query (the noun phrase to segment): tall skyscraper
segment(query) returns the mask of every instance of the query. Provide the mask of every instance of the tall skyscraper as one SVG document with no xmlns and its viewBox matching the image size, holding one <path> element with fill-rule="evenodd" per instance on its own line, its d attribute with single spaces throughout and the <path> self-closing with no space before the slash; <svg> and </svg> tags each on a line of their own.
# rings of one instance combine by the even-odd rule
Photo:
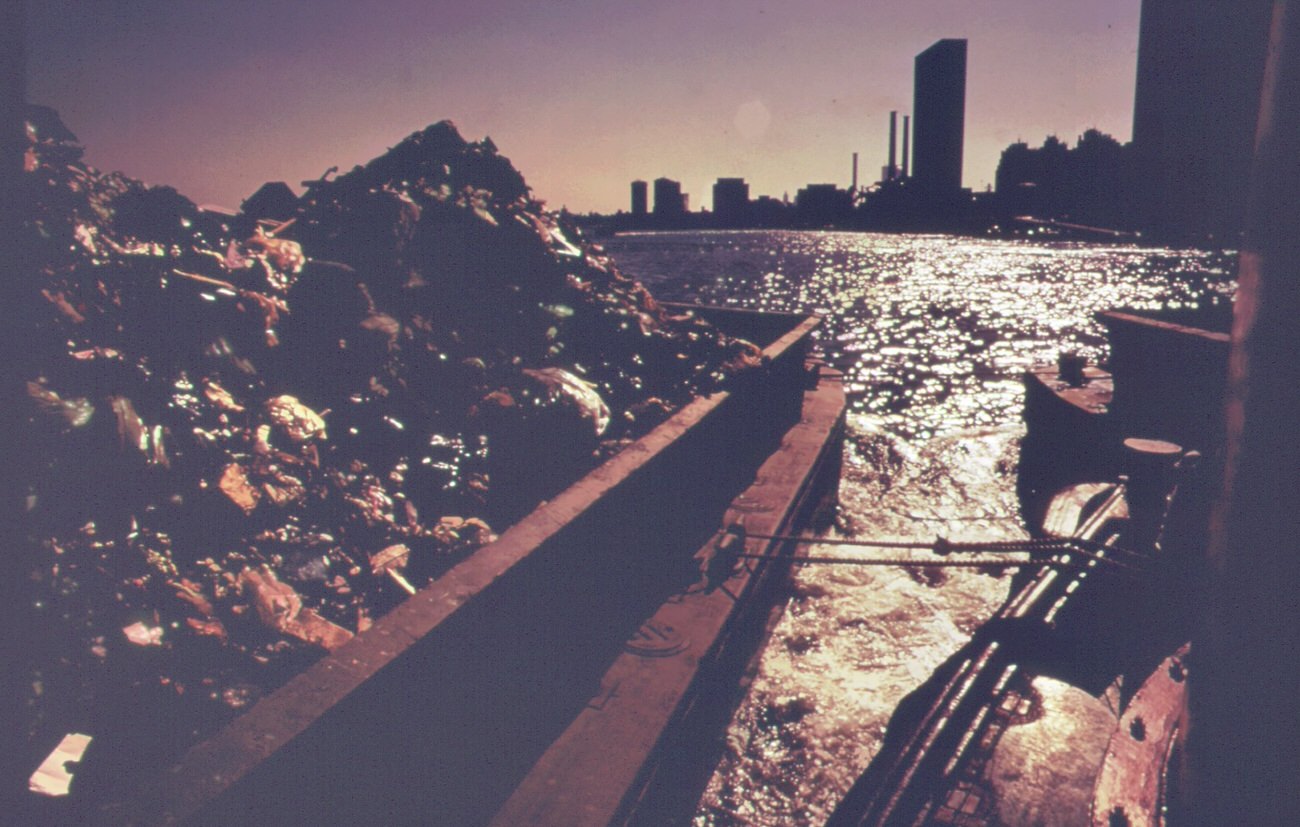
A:
<svg viewBox="0 0 1300 827">
<path fill-rule="evenodd" d="M 1144 229 L 1159 238 L 1176 241 L 1213 241 L 1232 245 L 1242 227 L 1273 0 L 1142 0 L 1133 135 Z"/>
<path fill-rule="evenodd" d="M 662 176 L 654 181 L 654 200 L 653 211 L 656 216 L 679 216 L 686 212 L 685 201 L 681 188 L 681 183 Z"/>
<path fill-rule="evenodd" d="M 966 39 L 942 39 L 915 57 L 914 77 L 912 178 L 921 195 L 928 199 L 953 197 L 961 190 L 964 130 L 967 43 Z"/>
<path fill-rule="evenodd" d="M 647 214 L 648 208 L 648 186 L 646 181 L 642 180 L 634 180 L 631 184 L 631 213 L 635 216 L 643 216 Z"/>
</svg>

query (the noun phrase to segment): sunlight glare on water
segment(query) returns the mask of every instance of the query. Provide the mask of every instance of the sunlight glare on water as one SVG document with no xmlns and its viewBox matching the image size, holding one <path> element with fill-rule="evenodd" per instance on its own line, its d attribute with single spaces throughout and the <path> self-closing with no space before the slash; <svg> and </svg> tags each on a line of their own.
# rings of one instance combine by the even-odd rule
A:
<svg viewBox="0 0 1300 827">
<path fill-rule="evenodd" d="M 1095 362 L 1107 357 L 1104 330 L 1093 314 L 1120 307 L 1142 310 L 1231 305 L 1233 257 L 1227 254 L 1066 243 L 1050 244 L 930 236 L 778 231 L 627 234 L 604 244 L 622 271 L 643 281 L 659 299 L 782 311 L 815 312 L 824 317 L 818 345 L 827 361 L 843 372 L 851 406 L 838 518 L 831 537 L 885 540 L 962 540 L 1023 538 L 1014 483 L 1021 424 L 1022 371 L 1070 349 Z M 808 566 L 796 570 L 786 611 L 761 657 L 757 676 L 726 734 L 724 756 L 697 811 L 697 826 L 820 824 L 878 751 L 889 717 L 900 700 L 960 647 L 1006 597 L 1011 578 L 962 569 Z M 812 546 L 810 554 L 845 554 L 844 548 Z"/>
<path fill-rule="evenodd" d="M 816 312 L 825 318 L 820 344 L 829 362 L 845 372 L 854 410 L 878 417 L 890 431 L 910 438 L 970 427 L 999 426 L 1019 420 L 1020 372 L 1036 362 L 1052 362 L 1064 347 L 1096 360 L 1106 355 L 1103 330 L 1092 314 L 1114 308 L 1151 309 L 1189 306 L 1207 295 L 1226 303 L 1232 287 L 1228 255 L 1069 243 L 1051 244 L 932 236 L 780 231 L 627 234 L 605 244 L 623 271 L 641 280 L 661 299 L 785 311 Z"/>
</svg>

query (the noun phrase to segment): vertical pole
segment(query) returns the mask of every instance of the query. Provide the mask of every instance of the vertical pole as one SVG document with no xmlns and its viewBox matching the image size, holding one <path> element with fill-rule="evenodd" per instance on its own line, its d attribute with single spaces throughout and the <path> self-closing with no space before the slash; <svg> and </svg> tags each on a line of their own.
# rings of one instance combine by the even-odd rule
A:
<svg viewBox="0 0 1300 827">
<path fill-rule="evenodd" d="M 858 152 L 852 152 L 852 170 L 851 193 L 856 194 L 858 189 Z"/>
<path fill-rule="evenodd" d="M 7 435 L 21 433 L 25 378 L 12 356 L 25 344 L 14 335 L 19 326 L 12 323 L 22 304 L 16 298 L 30 283 L 27 271 L 30 259 L 20 241 L 21 211 L 31 208 L 21 196 L 26 140 L 25 127 L 26 35 L 24 0 L 0 0 L 0 191 L 0 258 L 6 268 L 0 279 L 0 387 L 0 431 Z M 32 689 L 21 684 L 29 675 L 17 653 L 28 629 L 21 606 L 29 599 L 25 566 L 27 560 L 24 503 L 26 476 L 14 471 L 23 467 L 23 448 L 6 437 L 0 456 L 4 471 L 0 471 L 0 546 L 5 550 L 0 568 L 0 660 L 8 665 L 0 685 L 0 771 L 0 800 L 20 802 L 31 767 L 21 766 L 25 754 L 25 718 L 21 701 Z"/>
<path fill-rule="evenodd" d="M 1300 824 L 1300 468 L 1300 0 L 1276 0 L 1258 122 L 1246 240 L 1240 258 L 1226 413 L 1227 447 L 1223 494 L 1212 519 L 1201 623 L 1193 642 L 1189 694 L 1186 794 L 1191 821 L 1198 826 Z"/>
<path fill-rule="evenodd" d="M 0 0 L 0 129 L 4 130 L 0 137 L 0 208 L 5 222 L 15 220 L 19 206 L 16 202 L 15 189 L 21 179 L 26 145 L 25 125 L 26 43 L 25 6 L 23 0 Z M 4 227 L 7 234 L 14 227 L 7 222 Z"/>
<path fill-rule="evenodd" d="M 910 152 L 910 115 L 903 115 L 903 122 L 902 145 L 902 161 L 901 174 L 904 179 L 910 176 L 910 166 L 909 162 Z"/>
<path fill-rule="evenodd" d="M 890 116 L 889 139 L 888 162 L 886 169 L 886 180 L 893 180 L 896 176 L 896 149 L 897 111 L 891 111 Z"/>
</svg>

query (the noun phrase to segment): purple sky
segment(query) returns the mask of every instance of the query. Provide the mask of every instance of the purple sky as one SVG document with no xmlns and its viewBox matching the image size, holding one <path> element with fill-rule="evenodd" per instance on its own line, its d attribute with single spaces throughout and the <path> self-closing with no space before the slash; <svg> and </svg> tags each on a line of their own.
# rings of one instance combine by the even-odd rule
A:
<svg viewBox="0 0 1300 827">
<path fill-rule="evenodd" d="M 873 181 L 886 161 L 888 112 L 910 113 L 913 57 L 941 37 L 969 39 L 965 184 L 980 190 L 992 181 L 1000 151 L 1018 138 L 1036 145 L 1049 133 L 1072 143 L 1090 126 L 1129 140 L 1140 0 L 813 0 L 762 2 L 715 0 L 480 0 L 476 2 L 320 0 L 34 0 L 28 3 L 28 100 L 53 106 L 87 147 L 89 163 L 176 188 L 196 201 L 234 206 L 266 180 L 298 181 L 365 162 L 428 123 L 450 117 L 471 140 L 489 135 L 523 173 L 539 198 L 578 211 L 627 209 L 629 181 L 665 175 L 682 181 L 694 208 L 709 205 L 711 183 L 719 176 L 744 176 L 755 194 L 783 195 L 811 182 L 849 183 L 852 151 L 860 152 L 860 180 Z"/>
</svg>

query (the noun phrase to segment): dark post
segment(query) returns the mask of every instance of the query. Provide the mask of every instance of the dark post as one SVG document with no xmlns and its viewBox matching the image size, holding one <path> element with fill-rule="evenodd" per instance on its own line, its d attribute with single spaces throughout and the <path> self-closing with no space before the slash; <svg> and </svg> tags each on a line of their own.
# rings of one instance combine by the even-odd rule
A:
<svg viewBox="0 0 1300 827">
<path fill-rule="evenodd" d="M 903 120 L 902 145 L 902 159 L 901 176 L 906 179 L 910 174 L 909 158 L 910 152 L 910 115 L 904 115 Z"/>
<path fill-rule="evenodd" d="M 887 162 L 885 180 L 893 180 L 896 176 L 896 157 L 897 129 L 897 111 L 890 111 L 888 163 Z"/>
<path fill-rule="evenodd" d="M 1300 1 L 1276 0 L 1258 123 L 1246 242 L 1241 253 L 1226 410 L 1227 448 L 1223 496 L 1214 514 L 1202 601 L 1202 625 L 1193 641 L 1189 694 L 1187 809 L 1196 826 L 1300 824 L 1300 551 Z"/>
<path fill-rule="evenodd" d="M 20 197 L 25 151 L 25 6 L 22 0 L 0 0 L 0 203 L 0 259 L 6 266 L 0 281 L 0 429 L 7 436 L 18 433 L 23 413 L 25 379 L 9 357 L 24 345 L 13 334 L 18 294 L 26 284 L 25 266 L 30 261 L 19 241 L 20 215 L 24 205 Z M 20 467 L 22 448 L 6 437 L 0 455 L 5 471 L 0 471 L 0 541 L 5 551 L 0 567 L 0 657 L 7 664 L 16 664 L 17 643 L 26 630 L 16 619 L 23 614 L 17 608 L 29 597 L 25 589 L 23 510 L 26 478 L 11 471 Z M 31 688 L 20 686 L 28 672 L 21 668 L 6 668 L 0 687 L 0 729 L 0 772 L 5 780 L 25 778 L 32 768 L 22 766 L 25 727 L 20 701 Z M 13 801 L 26 790 L 0 783 L 0 800 Z"/>
</svg>

